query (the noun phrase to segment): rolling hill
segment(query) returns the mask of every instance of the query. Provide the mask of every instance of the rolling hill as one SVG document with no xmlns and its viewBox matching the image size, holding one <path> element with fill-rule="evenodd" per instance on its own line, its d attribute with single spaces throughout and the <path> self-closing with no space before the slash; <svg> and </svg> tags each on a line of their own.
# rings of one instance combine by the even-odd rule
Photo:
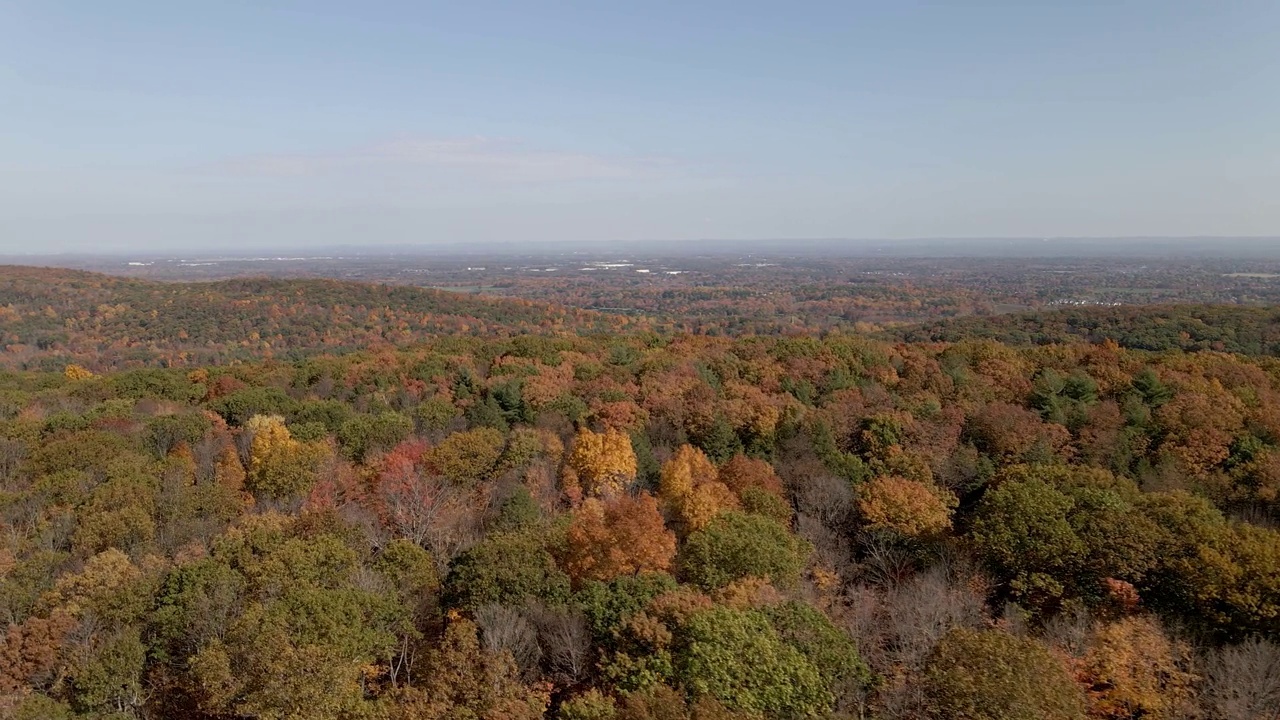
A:
<svg viewBox="0 0 1280 720">
<path fill-rule="evenodd" d="M 71 361 L 96 370 L 149 365 L 205 365 L 257 358 L 288 358 L 316 352 L 337 352 L 382 344 L 403 345 L 438 334 L 496 337 L 528 333 L 586 332 L 637 326 L 642 321 L 524 300 L 488 298 L 439 290 L 328 280 L 240 279 L 201 283 L 158 283 L 71 270 L 0 265 L 0 365 L 15 369 L 58 369 Z"/>
</svg>

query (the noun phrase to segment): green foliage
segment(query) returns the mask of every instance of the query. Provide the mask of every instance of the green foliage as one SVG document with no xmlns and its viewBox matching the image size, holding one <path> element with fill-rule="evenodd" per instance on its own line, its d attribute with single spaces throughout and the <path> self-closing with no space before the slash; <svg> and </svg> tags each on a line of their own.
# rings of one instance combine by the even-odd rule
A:
<svg viewBox="0 0 1280 720">
<path fill-rule="evenodd" d="M 68 558 L 68 553 L 53 550 L 41 549 L 29 554 L 9 570 L 0 584 L 0 619 L 9 624 L 18 624 L 27 618 L 35 608 L 40 598 L 53 587 L 55 577 Z"/>
<path fill-rule="evenodd" d="M 413 418 L 419 430 L 429 432 L 437 432 L 445 430 L 459 414 L 456 407 L 443 397 L 433 396 L 419 404 L 413 411 Z"/>
<path fill-rule="evenodd" d="M 1113 578 L 1141 585 L 1157 564 L 1163 543 L 1160 528 L 1132 503 L 1139 497 L 1137 488 L 1102 471 L 1077 472 L 1061 467 L 1023 467 L 1011 469 L 997 488 L 988 492 L 976 510 L 969 535 L 976 549 L 1001 580 L 1006 581 L 1013 596 L 1041 608 L 1050 608 L 1066 597 L 1076 597 L 1095 603 L 1107 600 L 1106 579 Z"/>
<path fill-rule="evenodd" d="M 562 720 L 612 720 L 615 716 L 617 711 L 615 701 L 610 697 L 593 688 L 582 694 L 569 699 L 561 705 L 558 716 Z"/>
<path fill-rule="evenodd" d="M 704 529 L 691 534 L 679 554 L 678 561 L 682 577 L 706 589 L 723 587 L 733 581 L 748 577 L 766 578 L 779 587 L 792 587 L 798 582 L 812 548 L 807 543 L 791 534 L 786 527 L 767 517 L 728 510 L 715 517 Z"/>
<path fill-rule="evenodd" d="M 201 389 L 187 378 L 185 372 L 178 370 L 146 369 L 138 369 L 120 373 L 111 377 L 112 394 L 117 397 L 136 399 L 159 399 L 185 403 L 194 401 L 200 397 Z"/>
<path fill-rule="evenodd" d="M 526 600 L 539 600 L 551 604 L 562 604 L 569 596 L 570 581 L 568 576 L 558 568 L 548 545 L 547 533 L 542 528 L 532 528 L 525 531 L 493 534 L 452 561 L 445 583 L 445 601 L 448 606 L 470 610 L 489 604 L 517 605 Z"/>
<path fill-rule="evenodd" d="M 925 691 L 929 702 L 927 710 L 930 716 L 947 720 L 1070 720 L 1084 717 L 1084 698 L 1060 662 L 1034 640 L 1016 637 L 998 630 L 976 631 L 960 629 L 952 631 L 942 639 L 927 662 Z"/>
<path fill-rule="evenodd" d="M 11 717 L 12 720 L 72 720 L 75 716 L 71 707 L 64 703 L 40 694 L 31 694 L 22 698 L 13 709 Z"/>
<path fill-rule="evenodd" d="M 209 409 L 221 415 L 230 425 L 238 426 L 243 424 L 255 415 L 276 415 L 287 416 L 296 414 L 300 408 L 299 403 L 278 387 L 248 387 L 209 403 Z"/>
<path fill-rule="evenodd" d="M 769 518 L 785 526 L 789 526 L 793 513 L 792 507 L 787 501 L 775 494 L 759 487 L 747 487 L 741 493 L 740 500 L 744 512 Z"/>
<path fill-rule="evenodd" d="M 655 598 L 676 588 L 677 584 L 674 578 L 664 573 L 646 573 L 634 576 L 620 576 L 606 583 L 598 581 L 588 581 L 574 596 L 574 602 L 584 612 L 596 641 L 610 646 L 616 633 L 627 618 L 642 610 Z"/>
<path fill-rule="evenodd" d="M 399 412 L 389 411 L 373 415 L 357 415 L 343 422 L 337 432 L 337 437 L 345 455 L 353 460 L 363 461 L 370 452 L 388 450 L 411 435 L 414 429 L 414 421 Z"/>
<path fill-rule="evenodd" d="M 706 429 L 689 434 L 691 443 L 700 449 L 716 464 L 722 464 L 734 456 L 743 452 L 743 445 L 731 422 L 722 414 L 717 414 Z"/>
<path fill-rule="evenodd" d="M 1146 405 L 1153 408 L 1157 408 L 1165 404 L 1172 399 L 1173 393 L 1159 378 L 1152 368 L 1148 367 L 1142 369 L 1133 377 L 1132 386 Z"/>
<path fill-rule="evenodd" d="M 518 531 L 533 528 L 542 520 L 542 512 L 527 488 L 523 486 L 518 486 L 511 495 L 501 505 L 490 529 L 494 532 L 507 532 Z"/>
<path fill-rule="evenodd" d="M 766 615 L 755 611 L 739 611 L 721 607 L 715 607 L 693 615 L 681 630 L 682 642 L 676 656 L 677 674 L 693 696 L 711 696 L 728 707 L 753 715 L 782 718 L 797 718 L 817 715 L 830 710 L 833 698 L 817 667 L 801 652 L 780 637 Z"/>
<path fill-rule="evenodd" d="M 855 691 L 870 681 L 870 672 L 859 656 L 857 646 L 849 635 L 835 626 L 829 618 L 816 608 L 798 601 L 789 601 L 778 605 L 766 607 L 761 611 L 769 620 L 782 640 L 798 650 L 817 669 L 829 691 L 836 693 Z"/>
<path fill-rule="evenodd" d="M 145 445 L 158 457 L 162 458 L 180 444 L 191 445 L 202 439 L 212 426 L 209 419 L 201 414 L 189 413 L 185 414 L 150 418 L 146 423 L 146 436 Z"/>
<path fill-rule="evenodd" d="M 92 652 L 90 656 L 75 672 L 72 678 L 73 706 L 84 712 L 120 711 L 140 706 L 144 698 L 142 682 L 146 650 L 137 629 L 129 628 L 106 637 Z"/>
<path fill-rule="evenodd" d="M 334 400 L 308 400 L 299 404 L 298 408 L 291 418 L 291 426 L 313 423 L 317 423 L 324 427 L 327 433 L 336 434 L 355 414 L 350 405 Z"/>
<path fill-rule="evenodd" d="M 1088 549 L 1072 527 L 1068 516 L 1075 505 L 1069 496 L 1040 480 L 1006 482 L 985 495 L 975 515 L 969 536 L 978 552 L 999 576 L 1008 582 L 1014 594 L 1033 602 L 1047 602 L 1061 597 L 1066 590 L 1062 579 L 1073 573 L 1085 557 Z"/>
</svg>

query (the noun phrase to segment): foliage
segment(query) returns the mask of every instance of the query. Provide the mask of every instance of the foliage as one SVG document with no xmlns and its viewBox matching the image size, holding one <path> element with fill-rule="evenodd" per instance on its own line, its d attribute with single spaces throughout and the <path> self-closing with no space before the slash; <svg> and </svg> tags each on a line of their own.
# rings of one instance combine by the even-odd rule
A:
<svg viewBox="0 0 1280 720">
<path fill-rule="evenodd" d="M 656 500 L 647 493 L 632 497 L 625 496 L 606 501 L 590 498 L 575 512 L 566 534 L 565 569 L 576 582 L 595 580 L 607 581 L 621 575 L 636 575 L 648 572 L 665 572 L 671 567 L 676 551 L 676 538 L 664 525 Z"/>
<path fill-rule="evenodd" d="M 931 716 L 959 720 L 1064 720 L 1084 717 L 1084 698 L 1060 662 L 1034 640 L 1016 637 L 999 630 L 975 631 L 961 629 L 952 631 L 942 639 L 926 665 L 926 688 Z"/>
<path fill-rule="evenodd" d="M 790 533 L 786 527 L 766 517 L 729 511 L 719 515 L 705 528 L 690 535 L 680 553 L 679 564 L 682 576 L 700 587 L 711 589 L 722 587 L 735 580 L 750 577 L 767 578 L 780 588 L 794 586 L 798 581 L 810 551 L 808 544 Z"/>
<path fill-rule="evenodd" d="M 635 479 L 637 472 L 637 459 L 629 436 L 621 431 L 609 429 L 602 433 L 595 433 L 586 428 L 580 428 L 574 439 L 572 449 L 567 462 L 583 492 L 589 496 L 607 496 L 619 494 Z"/>
</svg>

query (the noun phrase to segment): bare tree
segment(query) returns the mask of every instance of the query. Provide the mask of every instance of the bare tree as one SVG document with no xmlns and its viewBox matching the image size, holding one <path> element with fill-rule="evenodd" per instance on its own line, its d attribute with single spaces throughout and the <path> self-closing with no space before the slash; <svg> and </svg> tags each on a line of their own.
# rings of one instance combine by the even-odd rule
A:
<svg viewBox="0 0 1280 720">
<path fill-rule="evenodd" d="M 19 440 L 0 439 L 0 487 L 6 488 L 11 487 L 11 483 L 16 479 L 18 472 L 27 454 L 27 445 Z"/>
<path fill-rule="evenodd" d="M 1043 636 L 1047 643 L 1072 657 L 1081 658 L 1088 653 L 1093 635 L 1094 619 L 1088 611 L 1082 608 L 1060 613 L 1045 622 Z"/>
<path fill-rule="evenodd" d="M 939 563 L 929 570 L 891 585 L 857 584 L 845 591 L 842 603 L 832 611 L 833 618 L 856 640 L 860 655 L 884 682 L 866 694 L 848 696 L 844 710 L 856 717 L 916 719 L 927 714 L 928 704 L 919 680 L 928 655 L 947 632 L 958 627 L 977 627 L 985 624 L 985 582 L 966 568 L 948 563 Z"/>
<path fill-rule="evenodd" d="M 567 680 L 569 684 L 575 684 L 586 678 L 590 668 L 591 644 L 590 632 L 586 619 L 580 611 L 554 608 L 537 608 L 532 614 L 538 629 L 538 635 L 544 654 L 544 659 L 549 671 Z"/>
<path fill-rule="evenodd" d="M 847 527 L 853 504 L 853 492 L 848 481 L 822 472 L 791 483 L 791 491 L 798 514 L 805 514 L 815 518 L 834 531 L 842 531 Z"/>
<path fill-rule="evenodd" d="M 893 588 L 911 576 L 915 568 L 916 558 L 897 537 L 889 533 L 879 532 L 861 533 L 862 539 L 861 544 L 864 554 L 861 566 L 864 575 L 869 581 L 887 588 Z"/>
<path fill-rule="evenodd" d="M 441 570 L 455 557 L 479 540 L 485 515 L 492 501 L 486 489 L 482 488 L 470 493 L 454 486 L 443 477 L 415 470 L 407 476 L 383 480 L 378 489 L 386 522 L 396 535 L 407 538 L 429 550 Z"/>
<path fill-rule="evenodd" d="M 222 455 L 225 446 L 222 439 L 211 435 L 207 435 L 191 445 L 191 451 L 196 467 L 196 484 L 203 484 L 212 482 L 216 476 L 217 463 Z"/>
<path fill-rule="evenodd" d="M 1280 720 L 1280 645 L 1256 636 L 1237 645 L 1225 647 L 1212 653 L 1206 664 L 1204 688 L 1202 699 L 1209 717 L 1219 720 Z"/>
<path fill-rule="evenodd" d="M 890 643 L 896 662 L 917 667 L 943 636 L 954 628 L 980 626 L 985 618 L 985 598 L 979 581 L 951 577 L 947 567 L 938 566 L 917 575 L 910 580 L 900 584 L 886 596 L 882 621 L 891 635 Z"/>
<path fill-rule="evenodd" d="M 478 608 L 475 613 L 476 622 L 482 632 L 482 641 L 485 649 L 494 652 L 509 652 L 526 681 L 536 676 L 542 655 L 537 629 L 522 610 L 498 604 L 490 604 Z"/>
<path fill-rule="evenodd" d="M 814 548 L 815 561 L 820 565 L 842 573 L 853 564 L 853 557 L 849 542 L 843 535 L 829 527 L 820 519 L 805 513 L 796 516 L 796 530 L 799 535 L 811 543 Z"/>
</svg>

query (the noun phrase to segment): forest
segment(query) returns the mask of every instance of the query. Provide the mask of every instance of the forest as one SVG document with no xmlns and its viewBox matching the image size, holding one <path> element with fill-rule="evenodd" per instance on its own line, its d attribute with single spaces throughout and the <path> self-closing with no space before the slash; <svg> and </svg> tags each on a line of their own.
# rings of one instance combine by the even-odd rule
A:
<svg viewBox="0 0 1280 720">
<path fill-rule="evenodd" d="M 396 720 L 1105 719 L 1270 720 L 1280 716 L 1280 372 L 1268 310 L 1179 306 L 1145 314 L 1090 308 L 871 332 L 691 333 L 658 319 L 432 290 L 321 280 L 233 280 L 170 284 L 53 270 L 11 269 L 0 276 L 0 329 L 6 344 L 0 386 L 0 718 L 392 719 Z"/>
</svg>

